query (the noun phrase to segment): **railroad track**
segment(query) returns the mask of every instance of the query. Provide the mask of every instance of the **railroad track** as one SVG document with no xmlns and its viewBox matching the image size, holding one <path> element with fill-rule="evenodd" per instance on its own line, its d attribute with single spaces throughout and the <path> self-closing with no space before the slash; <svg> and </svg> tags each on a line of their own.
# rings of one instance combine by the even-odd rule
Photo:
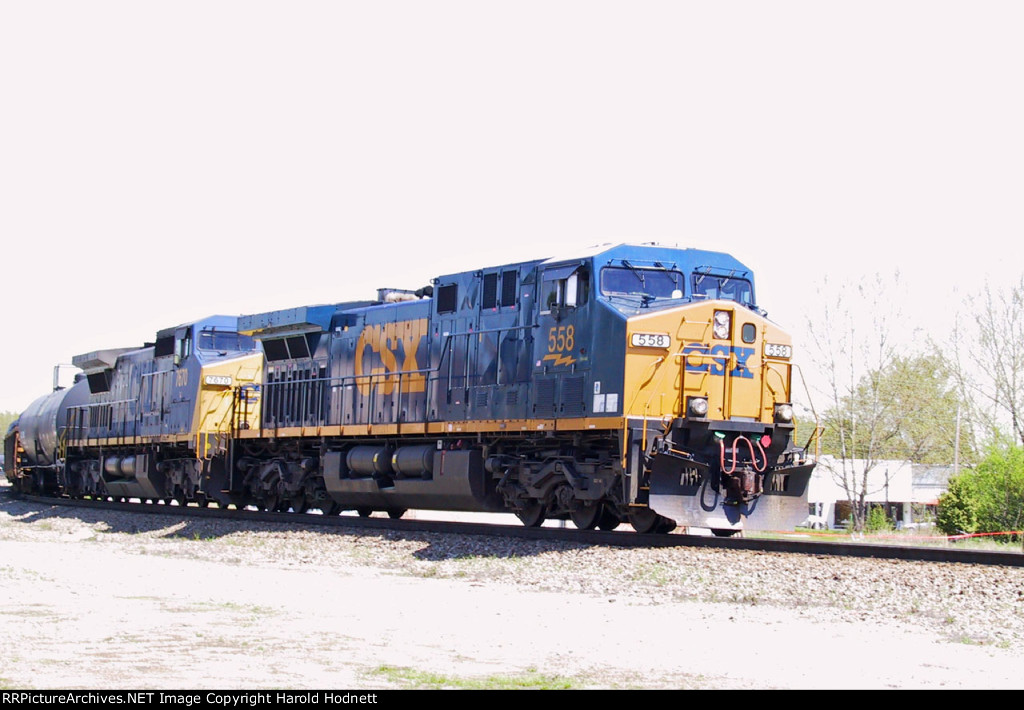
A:
<svg viewBox="0 0 1024 710">
<path fill-rule="evenodd" d="M 534 528 L 515 524 L 508 525 L 489 523 L 341 516 L 271 512 L 246 509 L 170 505 L 162 503 L 124 502 L 90 499 L 55 498 L 13 493 L 8 489 L 1 494 L 41 505 L 124 512 L 142 515 L 156 515 L 292 525 L 327 528 L 348 528 L 358 530 L 383 530 L 399 532 L 486 536 L 572 543 L 614 547 L 699 547 L 810 555 L 1024 567 L 1024 555 L 1020 552 L 983 551 L 942 548 L 820 541 L 799 539 L 722 538 L 683 534 L 640 534 L 630 531 L 605 531 L 547 527 Z"/>
</svg>

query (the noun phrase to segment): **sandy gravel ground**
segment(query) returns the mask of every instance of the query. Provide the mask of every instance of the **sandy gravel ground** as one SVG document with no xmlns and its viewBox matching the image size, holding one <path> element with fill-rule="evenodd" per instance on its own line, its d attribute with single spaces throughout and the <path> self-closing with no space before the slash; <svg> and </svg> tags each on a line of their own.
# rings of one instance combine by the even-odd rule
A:
<svg viewBox="0 0 1024 710">
<path fill-rule="evenodd" d="M 833 594 L 845 574 L 872 576 L 870 569 L 811 557 L 798 564 L 810 569 L 829 564 L 834 573 L 801 601 L 773 596 L 794 573 L 764 555 L 736 558 L 719 554 L 697 558 L 688 551 L 613 551 L 572 546 L 517 549 L 488 539 L 449 541 L 452 536 L 330 533 L 200 522 L 182 523 L 165 516 L 116 516 L 13 501 L 0 487 L 0 636 L 3 640 L 2 688 L 175 689 L 498 687 L 508 685 L 591 688 L 1024 688 L 1024 570 L 1005 568 L 981 571 L 957 565 L 913 567 L 925 578 L 943 575 L 952 600 L 979 592 L 977 600 L 996 597 L 992 589 L 1014 589 L 991 608 L 968 618 L 950 601 L 906 607 L 888 605 L 868 583 L 868 598 Z M 752 586 L 730 596 L 719 585 L 732 561 Z M 902 576 L 892 563 L 876 563 L 884 575 Z M 967 599 L 964 609 L 987 606 Z"/>
</svg>

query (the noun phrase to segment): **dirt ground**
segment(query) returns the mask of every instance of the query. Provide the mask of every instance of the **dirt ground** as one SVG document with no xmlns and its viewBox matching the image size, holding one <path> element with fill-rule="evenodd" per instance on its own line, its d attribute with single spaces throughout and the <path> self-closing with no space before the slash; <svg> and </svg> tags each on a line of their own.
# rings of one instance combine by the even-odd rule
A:
<svg viewBox="0 0 1024 710">
<path fill-rule="evenodd" d="M 625 593 L 614 596 L 547 592 L 504 581 L 440 579 L 367 564 L 343 568 L 318 566 L 316 555 L 254 563 L 260 543 L 228 536 L 199 543 L 168 534 L 141 546 L 128 533 L 112 533 L 63 513 L 57 518 L 28 515 L 9 507 L 0 523 L 0 630 L 4 651 L 0 688 L 181 689 L 480 687 L 670 688 L 1024 688 L 1022 649 L 960 642 L 909 625 L 862 623 L 834 619 L 827 609 L 791 609 L 735 603 L 653 602 Z M 189 544 L 217 545 L 215 560 L 194 558 L 186 549 Z"/>
</svg>

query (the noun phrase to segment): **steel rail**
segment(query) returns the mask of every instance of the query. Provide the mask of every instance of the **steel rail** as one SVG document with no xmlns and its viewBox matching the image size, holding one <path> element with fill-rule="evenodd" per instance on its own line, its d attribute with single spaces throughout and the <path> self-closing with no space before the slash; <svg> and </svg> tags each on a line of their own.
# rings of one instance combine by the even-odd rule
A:
<svg viewBox="0 0 1024 710">
<path fill-rule="evenodd" d="M 669 548 L 678 547 L 711 548 L 808 555 L 1020 567 L 1024 566 L 1024 553 L 862 543 L 732 537 L 724 538 L 682 534 L 641 534 L 630 531 L 604 531 L 470 522 L 380 518 L 270 512 L 245 509 L 239 510 L 215 507 L 181 506 L 176 504 L 119 502 L 90 499 L 57 498 L 16 493 L 8 489 L 5 493 L 14 498 L 42 505 L 71 507 L 183 518 L 199 518 L 325 528 L 348 528 L 368 531 L 375 530 L 405 533 L 428 533 L 485 536 L 614 547 L 648 547 Z"/>
</svg>

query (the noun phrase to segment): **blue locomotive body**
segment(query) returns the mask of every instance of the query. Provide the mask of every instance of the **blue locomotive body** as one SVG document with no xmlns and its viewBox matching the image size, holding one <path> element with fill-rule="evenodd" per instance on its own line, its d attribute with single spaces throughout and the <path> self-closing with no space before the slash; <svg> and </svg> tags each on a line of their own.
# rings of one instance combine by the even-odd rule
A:
<svg viewBox="0 0 1024 710">
<path fill-rule="evenodd" d="M 294 309 L 240 317 L 239 329 L 263 342 L 269 366 L 263 424 L 265 428 L 351 424 L 372 425 L 447 422 L 466 430 L 466 422 L 555 420 L 569 418 L 622 416 L 627 318 L 709 297 L 703 290 L 695 293 L 685 276 L 699 268 L 744 275 L 752 292 L 752 272 L 728 255 L 706 251 L 623 245 L 568 259 L 529 262 L 436 277 L 429 300 L 411 293 L 382 289 L 380 301 Z M 334 411 L 326 411 L 327 401 L 312 410 L 304 400 L 275 395 L 293 383 L 328 378 Z M 633 279 L 641 290 L 601 291 L 602 272 L 614 271 L 605 281 Z M 678 273 L 677 281 L 646 285 L 644 271 L 665 279 L 664 274 Z M 385 298 L 404 295 L 415 298 L 388 303 Z M 595 410 L 593 393 L 606 395 Z"/>
</svg>

